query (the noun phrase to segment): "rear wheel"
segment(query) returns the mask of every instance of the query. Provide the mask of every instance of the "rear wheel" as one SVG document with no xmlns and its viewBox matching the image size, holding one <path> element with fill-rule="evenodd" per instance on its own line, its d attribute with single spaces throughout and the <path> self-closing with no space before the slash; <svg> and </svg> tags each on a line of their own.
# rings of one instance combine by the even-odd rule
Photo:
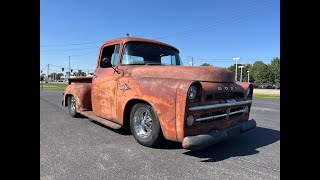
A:
<svg viewBox="0 0 320 180">
<path fill-rule="evenodd" d="M 130 116 L 130 126 L 131 132 L 136 140 L 141 144 L 148 147 L 154 147 L 160 144 L 163 138 L 158 118 L 153 109 L 150 105 L 139 103 L 135 105 L 134 105 L 131 111 Z"/>
<path fill-rule="evenodd" d="M 73 117 L 79 117 L 79 113 L 76 112 L 76 101 L 73 95 L 70 95 L 68 98 L 68 108 L 69 114 Z"/>
</svg>

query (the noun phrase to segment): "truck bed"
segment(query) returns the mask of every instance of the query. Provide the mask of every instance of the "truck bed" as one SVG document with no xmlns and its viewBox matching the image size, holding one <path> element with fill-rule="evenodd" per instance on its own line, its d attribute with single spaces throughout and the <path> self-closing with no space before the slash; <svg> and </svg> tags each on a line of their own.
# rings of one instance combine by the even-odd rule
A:
<svg viewBox="0 0 320 180">
<path fill-rule="evenodd" d="M 77 77 L 73 78 L 68 78 L 68 84 L 75 83 L 73 82 L 80 83 L 92 83 L 92 77 Z"/>
</svg>

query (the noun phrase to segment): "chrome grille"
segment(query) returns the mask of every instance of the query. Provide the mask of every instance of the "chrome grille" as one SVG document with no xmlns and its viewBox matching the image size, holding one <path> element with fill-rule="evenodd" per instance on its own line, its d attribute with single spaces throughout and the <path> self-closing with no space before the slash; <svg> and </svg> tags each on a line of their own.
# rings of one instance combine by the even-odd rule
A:
<svg viewBox="0 0 320 180">
<path fill-rule="evenodd" d="M 237 107 L 239 108 L 234 108 L 229 110 L 229 113 L 228 110 L 224 110 L 211 112 L 202 114 L 198 119 L 197 117 L 195 121 L 202 122 L 206 122 L 214 120 L 222 119 L 228 116 L 235 115 L 239 115 L 246 112 L 246 108 L 244 107 Z"/>
</svg>

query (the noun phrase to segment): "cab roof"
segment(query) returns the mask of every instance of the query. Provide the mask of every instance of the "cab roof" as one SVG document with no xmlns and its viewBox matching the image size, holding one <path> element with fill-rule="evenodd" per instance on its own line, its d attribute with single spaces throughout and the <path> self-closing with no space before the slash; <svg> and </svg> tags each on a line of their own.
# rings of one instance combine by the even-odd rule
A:
<svg viewBox="0 0 320 180">
<path fill-rule="evenodd" d="M 165 43 L 159 41 L 148 39 L 143 38 L 131 37 L 121 37 L 123 38 L 118 38 L 107 41 L 102 45 L 103 47 L 106 43 L 107 44 L 114 42 L 122 42 L 124 44 L 127 42 L 132 41 L 136 41 L 145 42 L 157 44 L 169 47 L 174 49 L 178 51 L 179 53 L 179 50 L 175 47 Z"/>
</svg>

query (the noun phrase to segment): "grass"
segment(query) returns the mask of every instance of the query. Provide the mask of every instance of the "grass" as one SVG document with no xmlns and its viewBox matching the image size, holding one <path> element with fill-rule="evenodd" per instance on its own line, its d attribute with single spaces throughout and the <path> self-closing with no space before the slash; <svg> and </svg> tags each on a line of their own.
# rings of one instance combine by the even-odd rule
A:
<svg viewBox="0 0 320 180">
<path fill-rule="evenodd" d="M 253 98 L 257 98 L 270 99 L 280 100 L 280 95 L 276 95 L 266 94 L 253 94 Z"/>
<path fill-rule="evenodd" d="M 66 89 L 61 87 L 57 88 L 41 88 L 40 86 L 40 91 L 45 90 L 64 90 Z"/>
<path fill-rule="evenodd" d="M 54 86 L 65 87 L 69 84 L 65 83 L 61 83 L 63 82 L 59 83 L 52 83 L 48 82 L 48 83 L 43 82 L 44 87 L 45 86 Z M 40 83 L 40 87 L 42 84 L 42 83 Z"/>
<path fill-rule="evenodd" d="M 66 83 L 49 83 L 51 82 L 47 83 L 43 82 L 44 83 L 40 83 L 40 90 L 64 90 L 65 88 L 68 84 Z M 42 87 L 43 84 L 43 89 Z"/>
</svg>

